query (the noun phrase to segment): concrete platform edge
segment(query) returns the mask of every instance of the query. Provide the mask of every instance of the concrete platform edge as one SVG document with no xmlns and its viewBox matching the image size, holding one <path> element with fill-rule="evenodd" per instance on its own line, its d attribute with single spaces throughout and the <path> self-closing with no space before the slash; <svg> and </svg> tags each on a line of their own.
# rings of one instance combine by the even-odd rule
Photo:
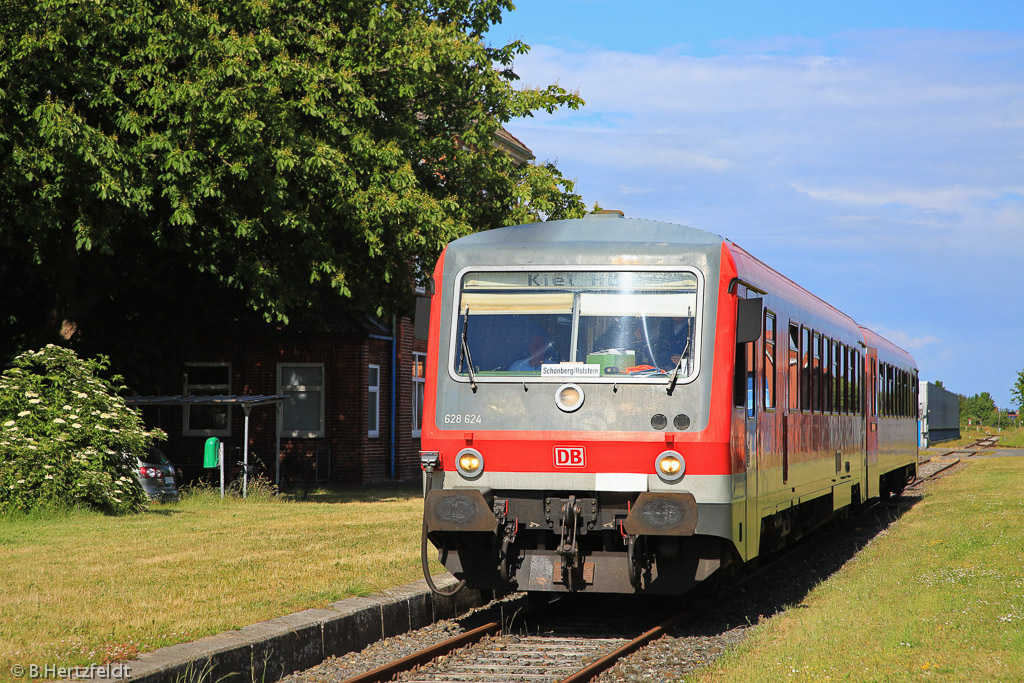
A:
<svg viewBox="0 0 1024 683">
<path fill-rule="evenodd" d="M 120 680 L 142 683 L 233 683 L 250 682 L 272 683 L 290 674 L 316 665 L 331 657 L 358 650 L 375 641 L 428 625 L 442 619 L 457 617 L 490 601 L 495 596 L 491 592 L 466 589 L 453 599 L 433 594 L 423 579 L 364 597 L 355 597 L 332 603 L 325 609 L 309 609 L 189 642 L 166 647 L 140 655 L 138 659 L 124 663 L 123 670 L 127 675 Z M 444 574 L 433 579 L 442 590 L 455 584 L 455 578 Z"/>
</svg>

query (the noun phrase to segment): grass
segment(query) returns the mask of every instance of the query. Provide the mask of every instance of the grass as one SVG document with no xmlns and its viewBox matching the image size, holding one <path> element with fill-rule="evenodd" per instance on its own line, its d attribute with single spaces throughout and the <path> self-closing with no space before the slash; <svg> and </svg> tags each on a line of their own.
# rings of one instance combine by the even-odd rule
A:
<svg viewBox="0 0 1024 683">
<path fill-rule="evenodd" d="M 285 497 L 219 498 L 219 493 L 205 491 L 184 498 L 180 504 L 155 504 L 145 513 L 120 518 L 84 511 L 0 518 L 0 572 L 3 596 L 0 606 L 0 662 L 68 666 L 130 659 L 144 651 L 196 638 L 412 581 L 421 577 L 419 551 L 422 502 L 418 491 L 313 492 L 308 502 L 289 501 Z M 0 681 L 10 673 L 6 664 L 0 670 Z"/>
<path fill-rule="evenodd" d="M 998 446 L 1008 448 L 1024 448 L 1024 428 L 1003 426 L 1001 432 L 998 428 L 988 426 L 972 427 L 962 426 L 961 431 L 961 438 L 956 440 L 944 441 L 933 444 L 933 448 L 950 450 L 965 447 L 972 444 L 978 440 L 987 436 L 999 436 Z"/>
<path fill-rule="evenodd" d="M 934 483 L 923 500 L 840 571 L 814 589 L 799 606 L 764 621 L 753 630 L 750 638 L 712 667 L 685 678 L 687 682 L 836 681 L 866 682 L 939 681 L 1024 681 L 1024 458 L 994 458 L 974 461 L 966 470 Z"/>
</svg>

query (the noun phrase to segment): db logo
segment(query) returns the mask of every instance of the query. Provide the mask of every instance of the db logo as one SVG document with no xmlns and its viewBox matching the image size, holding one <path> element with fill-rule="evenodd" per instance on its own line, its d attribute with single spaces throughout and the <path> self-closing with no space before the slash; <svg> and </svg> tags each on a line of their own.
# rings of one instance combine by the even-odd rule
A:
<svg viewBox="0 0 1024 683">
<path fill-rule="evenodd" d="M 555 446 L 553 450 L 554 456 L 554 465 L 557 467 L 565 467 L 582 468 L 586 466 L 586 461 L 585 448 L 581 446 Z"/>
</svg>

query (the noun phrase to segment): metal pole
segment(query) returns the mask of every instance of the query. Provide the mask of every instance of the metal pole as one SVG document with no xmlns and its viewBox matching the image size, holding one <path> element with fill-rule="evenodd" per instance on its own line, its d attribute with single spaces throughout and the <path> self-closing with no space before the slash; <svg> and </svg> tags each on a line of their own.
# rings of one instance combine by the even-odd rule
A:
<svg viewBox="0 0 1024 683">
<path fill-rule="evenodd" d="M 279 490 L 280 484 L 280 463 L 281 453 L 280 449 L 281 427 L 281 402 L 275 404 L 276 441 L 276 456 L 275 479 L 275 485 Z"/>
<path fill-rule="evenodd" d="M 224 499 L 225 491 L 224 448 L 224 442 L 219 442 L 219 458 L 220 480 L 220 488 L 221 498 Z"/>
<path fill-rule="evenodd" d="M 242 488 L 243 498 L 247 497 L 248 463 L 249 437 L 249 414 L 250 410 L 248 406 L 243 406 L 244 418 L 244 435 L 243 458 L 243 486 Z"/>
</svg>

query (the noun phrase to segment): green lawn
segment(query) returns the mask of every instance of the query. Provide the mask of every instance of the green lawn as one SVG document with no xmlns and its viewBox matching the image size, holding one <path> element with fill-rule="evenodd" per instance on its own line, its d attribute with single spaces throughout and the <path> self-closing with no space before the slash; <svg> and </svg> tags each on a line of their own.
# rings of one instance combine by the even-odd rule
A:
<svg viewBox="0 0 1024 683">
<path fill-rule="evenodd" d="M 966 470 L 931 484 L 924 499 L 837 573 L 812 591 L 797 609 L 786 610 L 755 627 L 747 641 L 710 668 L 686 677 L 688 682 L 837 681 L 963 681 L 1024 681 L 1024 457 L 974 460 Z"/>
<path fill-rule="evenodd" d="M 967 446 L 972 444 L 978 440 L 990 436 L 999 436 L 998 446 L 1012 448 L 1024 448 L 1024 428 L 1004 426 L 1001 431 L 995 427 L 984 426 L 978 427 L 973 426 L 969 427 L 963 426 L 961 430 L 961 438 L 957 440 L 945 441 L 934 444 L 934 447 L 950 450 Z"/>
<path fill-rule="evenodd" d="M 366 594 L 421 578 L 419 552 L 422 501 L 418 491 L 372 491 L 313 495 L 308 503 L 269 498 L 244 500 L 207 493 L 186 498 L 179 504 L 154 505 L 149 512 L 123 518 L 85 512 L 0 519 L 0 572 L 3 597 L 0 601 L 0 663 L 74 665 L 133 658 L 137 653 L 196 638 L 360 594 Z M 0 681 L 9 675 L 9 665 L 0 669 Z"/>
</svg>

